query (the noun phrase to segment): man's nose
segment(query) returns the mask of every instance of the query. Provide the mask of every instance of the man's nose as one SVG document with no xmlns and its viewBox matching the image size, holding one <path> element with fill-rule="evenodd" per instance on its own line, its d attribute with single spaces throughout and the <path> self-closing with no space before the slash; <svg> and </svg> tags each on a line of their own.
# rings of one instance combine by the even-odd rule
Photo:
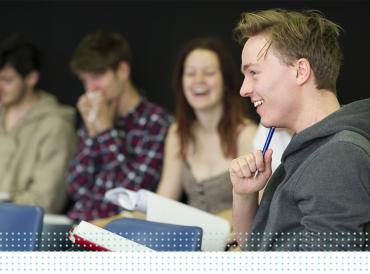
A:
<svg viewBox="0 0 370 274">
<path fill-rule="evenodd" d="M 86 82 L 85 83 L 85 90 L 91 92 L 97 91 L 100 90 L 100 85 L 97 83 L 93 81 L 88 81 Z"/>
<path fill-rule="evenodd" d="M 240 89 L 240 94 L 242 97 L 246 97 L 251 96 L 252 92 L 253 94 L 253 89 L 251 81 L 247 81 L 247 80 L 248 79 L 244 78 L 242 85 Z"/>
</svg>

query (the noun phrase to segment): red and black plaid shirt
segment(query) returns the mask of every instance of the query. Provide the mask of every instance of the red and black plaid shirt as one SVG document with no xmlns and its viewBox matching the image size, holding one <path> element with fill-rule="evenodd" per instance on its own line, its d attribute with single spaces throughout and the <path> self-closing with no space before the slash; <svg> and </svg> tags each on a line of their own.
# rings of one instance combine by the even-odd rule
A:
<svg viewBox="0 0 370 274">
<path fill-rule="evenodd" d="M 119 117 L 115 127 L 100 134 L 94 138 L 90 138 L 84 128 L 78 129 L 79 143 L 79 148 L 69 168 L 67 179 L 69 193 L 75 203 L 68 215 L 73 220 L 89 220 L 107 217 L 119 213 L 118 207 L 103 200 L 106 191 L 116 187 L 123 187 L 133 190 L 137 190 L 142 188 L 154 191 L 159 181 L 162 167 L 164 144 L 166 134 L 172 118 L 160 107 L 143 99 L 139 105 L 124 117 Z"/>
</svg>

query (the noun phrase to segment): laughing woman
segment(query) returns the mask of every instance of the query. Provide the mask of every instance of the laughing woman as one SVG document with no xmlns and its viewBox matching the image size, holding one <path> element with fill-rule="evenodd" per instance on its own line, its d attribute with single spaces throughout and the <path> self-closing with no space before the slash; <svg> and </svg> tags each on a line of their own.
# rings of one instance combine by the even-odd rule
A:
<svg viewBox="0 0 370 274">
<path fill-rule="evenodd" d="M 189 205 L 214 214 L 232 209 L 232 187 L 229 176 L 228 168 L 232 159 L 252 151 L 252 143 L 256 130 L 256 125 L 246 117 L 245 104 L 239 94 L 239 74 L 231 55 L 220 40 L 211 38 L 192 40 L 184 47 L 180 55 L 174 74 L 173 84 L 176 95 L 176 121 L 171 127 L 166 138 L 164 167 L 160 184 L 156 193 L 172 199 L 179 200 L 183 191 L 186 193 Z"/>
</svg>

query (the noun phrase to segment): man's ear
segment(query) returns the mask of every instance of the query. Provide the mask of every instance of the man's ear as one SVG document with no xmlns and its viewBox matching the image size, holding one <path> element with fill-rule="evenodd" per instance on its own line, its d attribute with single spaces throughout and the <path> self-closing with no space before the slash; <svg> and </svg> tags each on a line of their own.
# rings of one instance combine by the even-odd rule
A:
<svg viewBox="0 0 370 274">
<path fill-rule="evenodd" d="M 39 80 L 39 72 L 36 70 L 34 70 L 30 72 L 25 78 L 26 85 L 30 88 L 34 88 L 38 82 Z"/>
<path fill-rule="evenodd" d="M 299 58 L 295 63 L 296 76 L 296 80 L 298 85 L 302 85 L 306 83 L 309 80 L 312 73 L 312 70 L 309 61 L 305 58 Z"/>
<path fill-rule="evenodd" d="M 129 80 L 131 75 L 131 69 L 130 64 L 126 61 L 121 61 L 118 65 L 116 72 L 118 76 L 125 80 Z"/>
</svg>

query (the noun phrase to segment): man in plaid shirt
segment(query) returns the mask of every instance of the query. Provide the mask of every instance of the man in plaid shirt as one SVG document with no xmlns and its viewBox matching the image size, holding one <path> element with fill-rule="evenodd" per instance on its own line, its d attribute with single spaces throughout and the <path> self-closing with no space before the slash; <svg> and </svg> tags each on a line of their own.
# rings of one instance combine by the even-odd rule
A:
<svg viewBox="0 0 370 274">
<path fill-rule="evenodd" d="M 129 46 L 125 39 L 118 33 L 97 32 L 89 34 L 80 42 L 71 59 L 70 64 L 72 70 L 82 82 L 86 91 L 79 99 L 77 106 L 85 126 L 79 129 L 79 148 L 69 168 L 67 179 L 69 186 L 69 192 L 75 203 L 68 215 L 73 220 L 90 220 L 107 217 L 118 213 L 119 209 L 114 205 L 103 200 L 106 191 L 115 187 L 123 187 L 133 190 L 143 188 L 154 191 L 159 181 L 162 167 L 163 152 L 165 136 L 172 118 L 160 107 L 139 96 L 138 89 L 131 83 L 131 54 Z"/>
</svg>

